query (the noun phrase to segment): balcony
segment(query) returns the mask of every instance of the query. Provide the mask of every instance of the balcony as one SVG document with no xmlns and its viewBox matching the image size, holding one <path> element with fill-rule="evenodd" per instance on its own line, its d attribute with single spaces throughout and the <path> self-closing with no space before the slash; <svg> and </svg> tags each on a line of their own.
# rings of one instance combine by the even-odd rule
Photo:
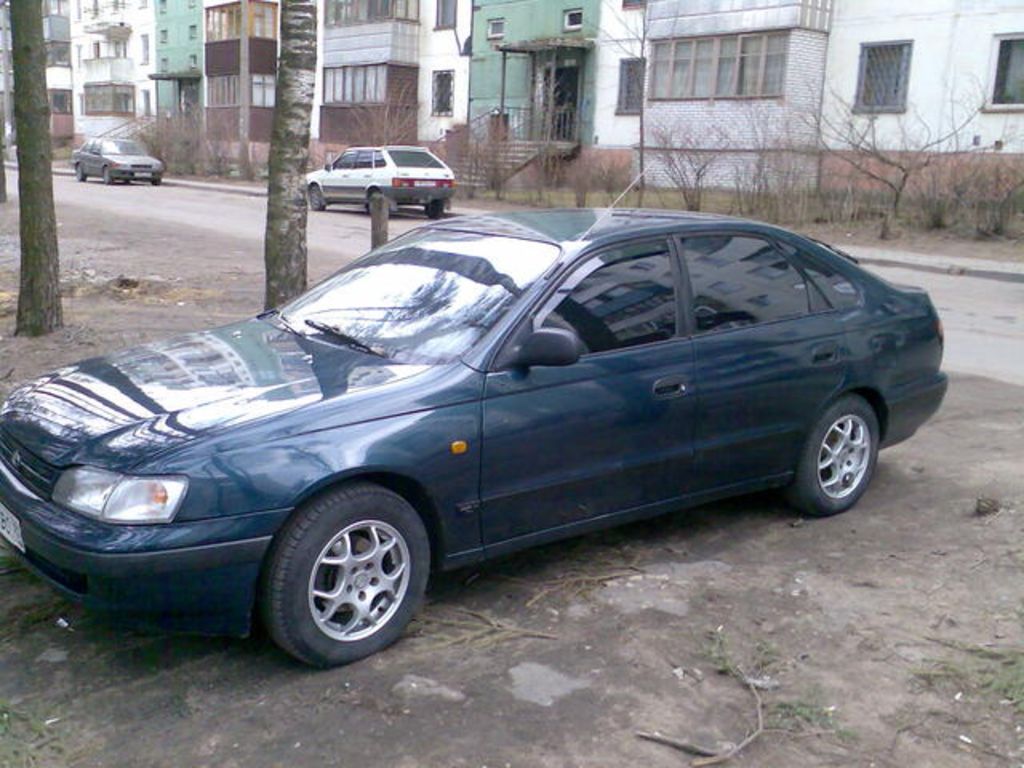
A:
<svg viewBox="0 0 1024 768">
<path fill-rule="evenodd" d="M 135 68 L 133 59 L 121 57 L 102 57 L 83 60 L 84 68 L 84 83 L 129 83 L 134 80 Z"/>
<path fill-rule="evenodd" d="M 131 25 L 126 16 L 126 0 L 104 0 L 93 5 L 83 5 L 82 12 L 85 32 L 92 34 L 102 34 L 112 40 L 127 40 L 132 30 Z"/>
</svg>

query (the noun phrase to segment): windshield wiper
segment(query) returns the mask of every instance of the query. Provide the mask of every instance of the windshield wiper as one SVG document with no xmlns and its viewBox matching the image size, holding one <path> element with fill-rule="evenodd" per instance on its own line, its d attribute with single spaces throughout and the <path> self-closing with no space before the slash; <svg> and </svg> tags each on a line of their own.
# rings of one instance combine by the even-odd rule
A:
<svg viewBox="0 0 1024 768">
<path fill-rule="evenodd" d="M 312 319 L 305 319 L 305 324 L 310 327 L 318 331 L 329 335 L 352 349 L 386 359 L 387 355 L 354 337 L 346 333 L 340 329 L 327 323 Z"/>
</svg>

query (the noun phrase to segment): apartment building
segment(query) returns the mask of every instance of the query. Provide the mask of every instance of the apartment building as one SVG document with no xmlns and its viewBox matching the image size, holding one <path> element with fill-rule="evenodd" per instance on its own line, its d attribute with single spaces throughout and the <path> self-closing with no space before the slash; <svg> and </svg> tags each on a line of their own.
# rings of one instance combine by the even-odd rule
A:
<svg viewBox="0 0 1024 768">
<path fill-rule="evenodd" d="M 248 0 L 229 2 L 218 0 L 204 0 L 204 59 L 206 122 L 206 133 L 213 140 L 237 140 L 244 130 L 250 141 L 260 143 L 270 142 L 275 98 L 279 27 L 279 8 L 276 2 L 265 0 Z"/>
<path fill-rule="evenodd" d="M 469 115 L 469 88 L 473 7 L 472 0 L 420 0 L 420 19 L 418 109 L 418 140 L 426 144 L 441 139 L 452 129 L 467 122 Z"/>
<path fill-rule="evenodd" d="M 155 49 L 156 71 L 150 76 L 155 80 L 157 112 L 160 117 L 170 117 L 188 114 L 197 114 L 202 105 L 202 87 L 204 35 L 204 10 L 202 0 L 155 0 L 155 22 L 156 30 Z"/>
<path fill-rule="evenodd" d="M 71 20 L 71 58 L 74 75 L 72 83 L 75 133 L 76 137 L 112 135 L 133 130 L 140 120 L 151 118 L 155 112 L 155 88 L 150 76 L 155 70 L 154 53 L 154 0 L 72 0 L 73 10 Z"/>
<path fill-rule="evenodd" d="M 71 36 L 69 12 L 71 0 L 41 0 L 43 16 L 43 30 L 47 60 L 46 78 L 51 114 L 50 126 L 51 136 L 55 144 L 60 145 L 70 142 L 74 134 L 74 104 L 72 84 Z M 3 124 L 6 138 L 13 134 L 13 102 L 7 103 L 7 86 L 13 87 L 10 53 L 11 43 L 9 8 L 5 5 L 0 7 L 0 49 L 5 54 L 0 57 L 0 120 Z"/>
<path fill-rule="evenodd" d="M 836 0 L 827 61 L 827 85 L 824 96 L 825 140 L 842 148 L 838 136 L 845 121 L 872 121 L 879 145 L 893 149 L 926 147 L 934 151 L 989 149 L 1011 152 L 1024 152 L 1024 3 L 1007 0 L 919 0 L 904 7 L 880 0 Z"/>
</svg>

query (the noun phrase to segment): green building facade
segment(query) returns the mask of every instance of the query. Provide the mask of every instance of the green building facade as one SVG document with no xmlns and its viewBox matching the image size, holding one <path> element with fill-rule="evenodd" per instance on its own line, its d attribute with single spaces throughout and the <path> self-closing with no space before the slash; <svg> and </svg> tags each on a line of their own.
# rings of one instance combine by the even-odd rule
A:
<svg viewBox="0 0 1024 768">
<path fill-rule="evenodd" d="M 154 0 L 155 19 L 155 55 L 157 73 L 151 76 L 157 81 L 157 109 L 160 116 L 173 116 L 185 114 L 199 114 L 202 106 L 203 39 L 203 0 Z"/>
<path fill-rule="evenodd" d="M 593 140 L 596 70 L 595 42 L 599 25 L 601 0 L 474 0 L 470 95 L 471 101 L 470 113 L 478 134 L 485 125 L 493 137 L 496 132 L 516 140 L 590 144 Z"/>
</svg>

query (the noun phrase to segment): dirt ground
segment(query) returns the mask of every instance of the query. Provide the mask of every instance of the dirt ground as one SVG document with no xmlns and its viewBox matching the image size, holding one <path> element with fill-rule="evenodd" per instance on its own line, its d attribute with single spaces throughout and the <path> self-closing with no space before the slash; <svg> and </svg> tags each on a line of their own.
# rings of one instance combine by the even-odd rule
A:
<svg viewBox="0 0 1024 768">
<path fill-rule="evenodd" d="M 764 728 L 730 763 L 751 766 L 999 766 L 1024 765 L 1024 389 L 979 378 L 955 376 L 945 408 L 912 441 L 883 453 L 873 487 L 854 511 L 826 521 L 801 520 L 771 495 L 747 497 L 533 550 L 489 565 L 434 577 L 423 612 L 399 645 L 365 662 L 329 672 L 313 672 L 292 662 L 260 635 L 245 641 L 142 634 L 106 627 L 0 556 L 0 766 L 263 767 L 267 766 L 524 767 L 686 766 L 694 757 L 635 735 L 648 731 L 720 751 L 755 730 L 759 699 Z M 15 280 L 10 208 L 0 212 L 0 396 L 17 382 L 73 360 L 169 334 L 219 324 L 259 310 L 261 281 L 260 257 L 236 239 L 158 226 L 130 236 L 99 221 L 90 239 L 62 238 L 68 328 L 44 340 L 12 339 Z M 85 223 L 89 211 L 65 207 L 61 219 L 68 232 Z"/>
</svg>

